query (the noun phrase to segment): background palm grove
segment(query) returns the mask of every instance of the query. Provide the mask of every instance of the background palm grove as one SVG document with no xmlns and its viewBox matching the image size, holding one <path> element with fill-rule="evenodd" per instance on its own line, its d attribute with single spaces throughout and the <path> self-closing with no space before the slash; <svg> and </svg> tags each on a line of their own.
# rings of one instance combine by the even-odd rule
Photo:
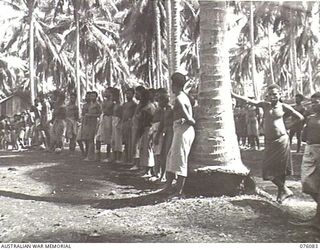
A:
<svg viewBox="0 0 320 250">
<path fill-rule="evenodd" d="M 191 89 L 199 104 L 196 113 L 196 136 L 191 153 L 190 176 L 187 180 L 186 190 L 191 194 L 196 186 L 197 192 L 206 196 L 238 193 L 240 184 L 250 171 L 242 162 L 250 166 L 253 176 L 260 176 L 262 152 L 240 152 L 236 138 L 230 91 L 263 100 L 266 86 L 276 83 L 281 87 L 285 101 L 290 103 L 298 92 L 308 97 L 313 93 L 320 90 L 319 80 L 320 76 L 320 2 L 314 1 L 241 1 L 165 0 L 0 0 L 0 102 L 15 94 L 26 96 L 31 106 L 40 92 L 49 93 L 57 89 L 67 92 L 76 92 L 79 110 L 86 91 L 97 91 L 101 97 L 106 87 L 111 86 L 121 90 L 122 96 L 127 88 L 142 85 L 148 88 L 170 88 L 170 74 L 181 69 L 187 72 Z M 284 204 L 283 208 L 266 198 L 219 198 L 188 199 L 174 203 L 162 203 L 152 196 L 155 186 L 148 189 L 152 184 L 133 180 L 134 174 L 118 173 L 110 166 L 106 167 L 110 176 L 106 177 L 101 166 L 89 167 L 74 156 L 43 156 L 31 151 L 24 154 L 24 162 L 12 152 L 5 152 L 0 161 L 11 173 L 1 168 L 0 198 L 7 201 L 0 213 L 0 222 L 4 225 L 0 231 L 0 241 L 101 242 L 253 242 L 284 242 L 319 241 L 319 234 L 289 225 L 288 218 L 309 216 L 315 211 L 315 203 L 302 194 L 299 176 L 292 177 L 293 189 L 300 192 L 297 196 L 300 202 Z M 22 219 L 34 224 L 27 217 L 40 218 L 30 232 L 28 225 L 12 220 L 18 213 Z M 295 168 L 299 168 L 302 155 L 293 155 Z M 34 214 L 34 204 L 28 204 L 29 200 L 40 203 L 40 208 Z M 26 193 L 23 185 L 25 176 L 30 177 L 26 186 L 30 187 Z M 275 190 L 267 184 L 262 184 L 258 182 L 274 195 Z M 17 171 L 16 167 L 29 165 L 30 169 L 22 168 Z M 101 221 L 114 226 L 109 228 L 102 225 Z M 265 226 L 257 230 L 256 224 Z M 213 173 L 218 173 L 213 183 Z M 103 196 L 108 192 L 113 198 Z M 105 220 L 95 220 L 103 215 Z M 40 187 L 38 181 L 47 184 Z M 48 219 L 47 211 L 53 212 Z M 61 205 L 67 203 L 75 207 Z M 24 207 L 24 211 L 15 208 Z"/>
<path fill-rule="evenodd" d="M 0 96 L 5 97 L 17 91 L 24 91 L 30 94 L 32 102 L 39 91 L 48 92 L 58 88 L 73 91 L 77 88 L 82 97 L 88 89 L 100 91 L 108 85 L 123 88 L 140 84 L 152 87 L 169 87 L 169 73 L 178 68 L 185 68 L 195 83 L 199 83 L 200 73 L 199 53 L 200 49 L 200 7 L 198 1 L 192 0 L 173 1 L 155 0 L 110 0 L 106 1 L 96 0 L 83 0 L 79 1 L 65 0 L 46 1 L 28 0 L 2 0 L 1 5 L 1 13 Z M 228 1 L 224 7 L 227 15 L 225 33 L 229 56 L 230 77 L 235 91 L 249 95 L 261 96 L 266 85 L 276 83 L 280 85 L 288 98 L 299 92 L 307 95 L 318 89 L 319 67 L 319 3 L 315 1 L 283 2 Z"/>
</svg>

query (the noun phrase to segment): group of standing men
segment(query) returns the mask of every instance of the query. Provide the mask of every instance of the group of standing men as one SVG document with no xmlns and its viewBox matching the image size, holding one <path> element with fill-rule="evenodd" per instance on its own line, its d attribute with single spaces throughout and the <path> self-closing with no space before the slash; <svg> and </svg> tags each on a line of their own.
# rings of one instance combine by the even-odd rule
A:
<svg viewBox="0 0 320 250">
<path fill-rule="evenodd" d="M 192 111 L 191 99 L 184 89 L 187 82 L 185 74 L 176 73 L 172 74 L 172 90 L 175 95 L 174 105 L 170 105 L 170 95 L 165 88 L 155 89 L 147 89 L 142 86 L 125 90 L 126 101 L 121 103 L 120 89 L 108 86 L 103 93 L 103 100 L 99 101 L 98 94 L 94 91 L 87 92 L 84 103 L 81 108 L 81 115 L 76 104 L 76 94 L 70 93 L 68 104 L 65 104 L 65 94 L 60 91 L 55 91 L 49 100 L 39 93 L 36 104 L 31 108 L 30 112 L 35 114 L 35 121 L 36 144 L 50 152 L 60 153 L 63 149 L 65 142 L 69 143 L 69 150 L 74 153 L 77 142 L 84 157 L 84 161 L 97 161 L 118 163 L 131 165 L 131 170 L 144 169 L 144 178 L 154 181 L 166 182 L 166 187 L 163 192 L 174 195 L 181 196 L 187 174 L 187 165 L 188 157 L 195 134 L 193 126 L 195 122 Z M 102 154 L 102 147 L 105 147 L 106 155 Z M 172 185 L 176 178 L 176 185 Z"/>
</svg>

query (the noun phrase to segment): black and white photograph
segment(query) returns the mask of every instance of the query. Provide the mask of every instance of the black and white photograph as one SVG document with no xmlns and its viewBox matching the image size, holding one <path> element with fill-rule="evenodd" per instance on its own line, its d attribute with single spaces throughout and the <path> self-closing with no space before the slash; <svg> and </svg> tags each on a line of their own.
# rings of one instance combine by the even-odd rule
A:
<svg viewBox="0 0 320 250">
<path fill-rule="evenodd" d="M 320 1 L 237 1 L 205 0 L 0 0 L 0 249 L 23 249 L 31 248 L 50 249 L 77 249 L 115 247 L 111 242 L 126 248 L 161 247 L 162 243 L 208 243 L 207 249 L 228 247 L 239 248 L 246 246 L 261 247 L 269 243 L 279 243 L 284 247 L 315 249 L 319 247 L 320 237 Z M 163 247 L 182 248 L 181 244 L 163 244 Z M 182 244 L 189 248 L 196 245 Z"/>
</svg>

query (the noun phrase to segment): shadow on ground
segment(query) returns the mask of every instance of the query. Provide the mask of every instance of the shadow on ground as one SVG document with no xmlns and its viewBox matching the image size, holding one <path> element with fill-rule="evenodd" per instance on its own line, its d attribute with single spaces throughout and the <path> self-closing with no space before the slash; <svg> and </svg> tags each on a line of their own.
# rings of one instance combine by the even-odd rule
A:
<svg viewBox="0 0 320 250">
<path fill-rule="evenodd" d="M 164 242 L 168 243 L 173 242 L 177 243 L 177 241 L 172 238 L 171 240 L 169 235 L 165 233 L 161 232 L 155 234 L 153 233 L 140 234 L 135 232 L 129 233 L 127 232 L 125 233 L 121 231 L 120 227 L 118 231 L 116 226 L 111 229 L 107 233 L 101 234 L 97 232 L 86 232 L 66 230 L 60 230 L 55 233 L 50 232 L 42 234 L 29 236 L 22 238 L 20 238 L 13 242 L 25 243 L 30 242 L 55 243 L 55 245 L 59 243 L 65 242 L 72 243 L 140 243 L 159 243 Z M 52 248 L 58 248 L 56 247 L 49 247 Z"/>
<path fill-rule="evenodd" d="M 29 166 L 30 170 L 27 170 L 25 174 L 37 182 L 42 183 L 51 187 L 52 193 L 37 195 L 32 195 L 25 193 L 21 193 L 10 191 L 0 191 L 1 196 L 18 199 L 51 202 L 63 204 L 82 205 L 88 205 L 105 209 L 113 209 L 127 207 L 133 207 L 157 204 L 166 201 L 168 197 L 154 192 L 159 191 L 163 184 L 157 184 L 147 181 L 140 177 L 143 173 L 140 171 L 130 171 L 128 166 L 116 165 L 91 162 L 87 163 L 82 161 L 78 154 L 68 155 L 63 154 L 59 155 L 51 153 L 32 151 L 15 153 L 11 152 L 1 152 L 0 161 L 1 166 L 5 165 L 5 159 L 10 158 L 10 166 L 15 166 L 9 168 L 19 172 L 19 167 Z"/>
<path fill-rule="evenodd" d="M 64 198 L 62 197 L 57 197 L 35 196 L 29 195 L 7 191 L 0 191 L 0 196 L 17 199 L 24 200 L 29 200 L 46 202 L 50 202 L 59 204 L 74 205 L 89 205 L 95 208 L 104 209 L 117 209 L 127 207 L 138 207 L 142 206 L 153 205 L 169 201 L 171 199 L 166 195 L 156 193 L 154 194 L 145 195 L 133 198 L 107 199 L 79 199 L 71 197 Z"/>
<path fill-rule="evenodd" d="M 291 215 L 285 210 L 285 206 L 281 206 L 269 201 L 251 196 L 237 198 L 200 198 L 179 200 L 178 202 L 167 202 L 169 198 L 156 192 L 162 187 L 158 184 L 147 182 L 141 178 L 142 171 L 130 171 L 128 166 L 97 163 L 86 163 L 81 160 L 80 154 L 69 155 L 68 153 L 56 154 L 32 151 L 27 152 L 0 152 L 0 170 L 9 177 L 15 178 L 14 172 L 22 180 L 31 179 L 30 184 L 42 186 L 47 185 L 54 193 L 31 193 L 28 187 L 15 191 L 11 185 L 6 191 L 0 191 L 0 196 L 23 200 L 40 201 L 58 204 L 59 207 L 73 205 L 87 205 L 93 208 L 110 210 L 123 208 L 121 218 L 99 217 L 100 227 L 97 231 L 91 231 L 92 227 L 84 228 L 82 223 L 77 224 L 79 228 L 70 226 L 70 217 L 66 219 L 65 224 L 68 228 L 59 227 L 48 228 L 46 224 L 34 235 L 27 234 L 15 242 L 93 242 L 111 243 L 116 242 L 190 242 L 196 239 L 203 242 L 320 242 L 319 233 L 309 228 L 295 226 L 288 223 Z M 255 162 L 251 167 L 255 176 L 261 176 L 259 163 L 262 152 L 256 154 L 245 152 L 248 162 Z M 150 230 L 155 222 L 167 228 L 170 219 L 171 227 L 180 229 L 179 233 L 170 233 L 162 231 Z M 73 211 L 70 216 L 77 216 L 82 219 L 83 208 L 76 208 L 80 211 Z M 124 218 L 133 226 L 125 229 L 123 224 Z M 107 218 L 112 222 L 110 228 L 105 225 Z M 165 218 L 155 218 L 159 214 L 165 215 Z M 142 225 L 146 225 L 144 231 L 139 231 Z M 273 191 L 274 187 L 271 185 L 267 190 Z M 6 168 L 17 169 L 6 172 Z M 232 235 L 224 238 L 228 232 Z M 47 211 L 40 211 L 46 216 Z M 140 209 L 124 209 L 138 207 Z M 55 216 L 60 220 L 58 212 Z M 299 165 L 296 161 L 295 169 Z M 156 204 L 162 204 L 159 206 L 152 206 Z M 33 201 L 30 207 L 34 206 Z M 91 209 L 96 213 L 96 209 Z"/>
</svg>

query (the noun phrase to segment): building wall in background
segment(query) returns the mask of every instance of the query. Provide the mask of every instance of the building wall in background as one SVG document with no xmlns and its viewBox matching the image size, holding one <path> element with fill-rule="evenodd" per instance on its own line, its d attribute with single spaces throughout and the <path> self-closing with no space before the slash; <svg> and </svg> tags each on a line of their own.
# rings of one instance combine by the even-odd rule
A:
<svg viewBox="0 0 320 250">
<path fill-rule="evenodd" d="M 12 96 L 6 99 L 0 103 L 1 115 L 12 117 L 13 115 L 18 114 L 27 109 L 30 109 L 30 104 L 24 100 L 25 99 L 20 96 L 16 95 L 17 96 Z"/>
</svg>

